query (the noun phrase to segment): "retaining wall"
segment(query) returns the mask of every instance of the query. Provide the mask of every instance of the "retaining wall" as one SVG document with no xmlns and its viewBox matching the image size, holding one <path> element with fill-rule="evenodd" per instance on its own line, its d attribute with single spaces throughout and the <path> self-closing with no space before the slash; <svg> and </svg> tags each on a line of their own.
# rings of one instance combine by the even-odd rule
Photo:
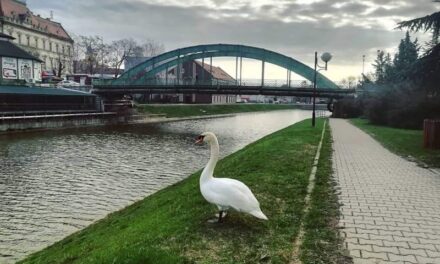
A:
<svg viewBox="0 0 440 264">
<path fill-rule="evenodd" d="M 130 120 L 130 116 L 121 116 L 114 113 L 89 113 L 85 114 L 73 114 L 51 115 L 29 116 L 0 117 L 0 132 L 9 132 L 29 130 L 52 129 L 74 128 L 79 127 L 95 126 L 112 125 L 128 123 Z"/>
</svg>

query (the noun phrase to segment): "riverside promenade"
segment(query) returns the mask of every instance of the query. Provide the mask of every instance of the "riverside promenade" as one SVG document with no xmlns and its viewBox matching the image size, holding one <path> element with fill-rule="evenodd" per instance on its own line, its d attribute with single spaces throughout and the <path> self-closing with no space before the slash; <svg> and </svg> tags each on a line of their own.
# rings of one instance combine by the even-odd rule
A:
<svg viewBox="0 0 440 264">
<path fill-rule="evenodd" d="M 440 263 L 440 173 L 425 169 L 390 152 L 367 134 L 345 120 L 337 119 L 331 119 L 330 123 L 334 142 L 333 165 L 336 180 L 340 188 L 341 218 L 339 224 L 342 229 L 342 234 L 345 238 L 345 245 L 356 263 Z"/>
</svg>

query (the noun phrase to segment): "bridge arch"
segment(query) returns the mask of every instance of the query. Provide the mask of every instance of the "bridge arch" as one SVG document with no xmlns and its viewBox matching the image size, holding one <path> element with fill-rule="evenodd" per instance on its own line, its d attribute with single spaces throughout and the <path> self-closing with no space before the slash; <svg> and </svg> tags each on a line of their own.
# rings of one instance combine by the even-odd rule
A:
<svg viewBox="0 0 440 264">
<path fill-rule="evenodd" d="M 134 84 L 142 84 L 143 80 L 154 77 L 158 73 L 164 71 L 187 61 L 206 58 L 221 57 L 239 57 L 258 60 L 274 64 L 291 71 L 303 77 L 308 80 L 313 82 L 314 74 L 314 69 L 292 58 L 279 53 L 260 48 L 242 45 L 222 44 L 212 44 L 208 45 L 201 45 L 178 49 L 167 52 L 151 58 L 144 62 L 139 64 L 123 74 L 119 78 L 112 81 L 113 85 Z M 320 88 L 338 89 L 339 87 L 333 82 L 318 72 L 317 77 L 317 86 Z"/>
</svg>

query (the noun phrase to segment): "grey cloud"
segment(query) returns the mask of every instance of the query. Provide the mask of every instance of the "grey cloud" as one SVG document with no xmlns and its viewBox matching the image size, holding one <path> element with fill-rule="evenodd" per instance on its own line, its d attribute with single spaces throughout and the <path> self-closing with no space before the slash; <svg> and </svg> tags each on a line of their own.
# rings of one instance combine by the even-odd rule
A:
<svg viewBox="0 0 440 264">
<path fill-rule="evenodd" d="M 212 0 L 222 7 L 212 8 L 204 6 L 182 7 L 149 4 L 145 1 L 135 0 L 109 0 L 105 1 L 77 0 L 67 5 L 54 0 L 43 1 L 31 0 L 30 5 L 33 10 L 40 11 L 55 10 L 57 17 L 66 29 L 80 35 L 101 35 L 108 41 L 116 39 L 131 37 L 140 40 L 149 38 L 164 43 L 168 50 L 191 45 L 207 43 L 233 43 L 257 46 L 283 53 L 310 64 L 314 50 L 322 51 L 327 50 L 335 53 L 335 63 L 348 64 L 358 61 L 361 56 L 370 50 L 384 49 L 397 46 L 404 33 L 398 31 L 391 31 L 378 26 L 372 29 L 356 26 L 357 19 L 365 19 L 357 13 L 365 11 L 366 6 L 362 3 L 351 2 L 340 9 L 332 7 L 333 1 L 323 1 L 308 5 L 302 5 L 295 3 L 285 4 L 272 4 L 257 10 L 249 5 L 242 4 L 239 9 L 222 0 Z M 299 15 L 316 18 L 315 22 L 306 21 L 285 23 L 279 19 L 288 17 L 295 18 Z M 353 22 L 348 25 L 335 27 L 341 15 L 353 14 Z M 231 15 L 226 19 L 217 19 L 212 16 L 222 14 Z M 269 11 L 283 12 L 271 16 Z M 239 17 L 244 13 L 249 14 L 249 18 Z M 321 14 L 330 14 L 330 17 L 323 18 Z M 376 0 L 375 4 L 382 1 Z M 429 9 L 424 13 L 430 13 Z"/>
<path fill-rule="evenodd" d="M 367 5 L 362 3 L 356 2 L 352 2 L 345 5 L 340 8 L 342 12 L 348 12 L 354 14 L 359 14 L 365 12 L 370 7 Z"/>
</svg>

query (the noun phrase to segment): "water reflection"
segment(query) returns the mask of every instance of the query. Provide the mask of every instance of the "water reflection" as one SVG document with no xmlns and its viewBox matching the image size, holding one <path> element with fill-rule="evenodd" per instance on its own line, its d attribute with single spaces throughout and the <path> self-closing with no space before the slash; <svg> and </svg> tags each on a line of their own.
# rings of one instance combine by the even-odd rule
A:
<svg viewBox="0 0 440 264">
<path fill-rule="evenodd" d="M 241 114 L 234 117 L 150 125 L 138 125 L 118 127 L 26 133 L 0 137 L 0 263 L 15 261 L 64 237 L 115 211 L 180 180 L 204 166 L 208 158 L 208 149 L 194 146 L 194 137 L 205 130 L 215 132 L 219 138 L 222 156 L 227 155 L 264 136 L 310 116 L 310 111 L 289 110 L 283 111 L 248 114 Z"/>
</svg>

